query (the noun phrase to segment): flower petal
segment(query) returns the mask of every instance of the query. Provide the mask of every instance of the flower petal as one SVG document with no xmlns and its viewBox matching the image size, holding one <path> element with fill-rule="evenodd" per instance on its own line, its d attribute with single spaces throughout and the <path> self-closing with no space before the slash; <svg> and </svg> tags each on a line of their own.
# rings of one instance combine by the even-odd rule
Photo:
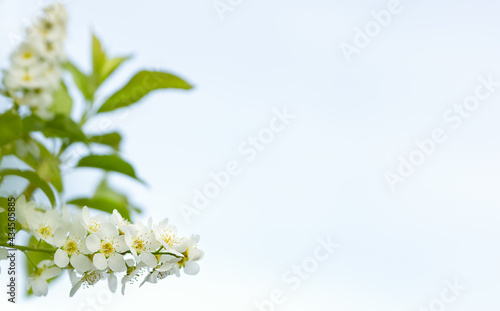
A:
<svg viewBox="0 0 500 311">
<path fill-rule="evenodd" d="M 157 271 L 164 272 L 169 270 L 175 265 L 172 263 L 164 263 L 163 265 L 156 269 Z"/>
<path fill-rule="evenodd" d="M 189 242 L 188 239 L 184 238 L 178 243 L 179 244 L 174 245 L 174 249 L 178 252 L 182 254 L 183 253 L 187 250 Z"/>
<path fill-rule="evenodd" d="M 152 268 L 155 268 L 158 264 L 157 260 L 155 256 L 149 252 L 142 252 L 139 256 L 140 259 L 147 265 Z"/>
<path fill-rule="evenodd" d="M 129 248 L 127 245 L 125 241 L 125 238 L 122 234 L 114 239 L 114 241 L 116 244 L 116 246 L 115 251 L 118 252 L 122 253 L 130 249 Z"/>
<path fill-rule="evenodd" d="M 204 252 L 202 250 L 194 248 L 189 250 L 188 255 L 190 261 L 196 261 L 202 259 L 203 257 Z"/>
<path fill-rule="evenodd" d="M 46 296 L 48 292 L 48 283 L 43 279 L 39 277 L 34 277 L 30 282 L 31 287 L 34 295 L 37 296 Z"/>
<path fill-rule="evenodd" d="M 127 270 L 123 256 L 118 254 L 113 254 L 108 258 L 108 262 L 110 269 L 116 272 L 123 272 Z"/>
<path fill-rule="evenodd" d="M 47 269 L 42 272 L 41 277 L 42 279 L 47 280 L 55 277 L 61 274 L 62 270 L 60 268 L 54 267 L 52 267 Z"/>
<path fill-rule="evenodd" d="M 113 293 L 115 293 L 117 288 L 117 278 L 115 274 L 113 273 L 109 274 L 108 275 L 108 285 L 110 289 Z"/>
<path fill-rule="evenodd" d="M 73 297 L 74 295 L 81 286 L 83 281 L 79 280 L 78 281 L 74 283 L 70 292 L 70 297 Z"/>
<path fill-rule="evenodd" d="M 96 253 L 93 258 L 93 263 L 95 267 L 99 270 L 104 270 L 106 269 L 108 264 L 105 255 L 101 253 Z"/>
<path fill-rule="evenodd" d="M 90 234 L 86 239 L 86 245 L 89 251 L 92 252 L 96 252 L 99 250 L 100 246 L 100 242 L 101 242 L 99 238 L 96 234 Z"/>
<path fill-rule="evenodd" d="M 90 214 L 87 206 L 84 206 L 82 209 L 81 219 L 83 223 L 84 227 L 85 226 L 87 230 L 90 223 Z"/>
<path fill-rule="evenodd" d="M 185 263 L 184 272 L 188 275 L 195 275 L 200 271 L 200 267 L 198 263 L 191 261 L 189 261 Z"/>
<path fill-rule="evenodd" d="M 67 236 L 67 232 L 66 230 L 62 228 L 59 228 L 55 231 L 54 236 L 54 243 L 56 247 L 62 247 L 66 241 Z"/>
<path fill-rule="evenodd" d="M 69 258 L 67 252 L 59 248 L 56 252 L 54 256 L 54 261 L 57 266 L 61 268 L 65 268 L 68 264 L 69 262 Z"/>
<path fill-rule="evenodd" d="M 71 263 L 78 273 L 83 273 L 91 269 L 92 267 L 92 263 L 89 258 L 82 254 L 76 254 L 78 255 L 73 255 L 70 260 Z"/>
</svg>

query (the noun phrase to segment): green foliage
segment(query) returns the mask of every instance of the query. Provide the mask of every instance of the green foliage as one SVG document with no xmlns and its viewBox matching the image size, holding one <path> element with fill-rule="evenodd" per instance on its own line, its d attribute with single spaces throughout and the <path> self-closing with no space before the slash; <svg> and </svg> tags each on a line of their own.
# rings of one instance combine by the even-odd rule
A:
<svg viewBox="0 0 500 311">
<path fill-rule="evenodd" d="M 73 101 L 71 97 L 68 92 L 68 90 L 64 82 L 61 82 L 61 86 L 58 90 L 54 92 L 53 96 L 53 100 L 54 100 L 53 104 L 51 107 L 51 111 L 57 114 L 68 116 L 70 115 L 72 109 Z"/>
<path fill-rule="evenodd" d="M 2 197 L 0 197 L 0 208 L 2 208 L 6 211 L 0 213 L 0 243 L 4 243 L 8 241 L 8 236 L 7 232 L 8 232 L 7 228 L 8 220 L 7 222 L 8 215 L 7 210 L 8 212 L 8 198 Z"/>
<path fill-rule="evenodd" d="M 122 138 L 120 134 L 116 132 L 115 132 L 104 134 L 92 136 L 89 137 L 89 141 L 92 143 L 100 144 L 109 146 L 116 150 L 119 150 Z"/>
<path fill-rule="evenodd" d="M 96 90 L 120 65 L 124 62 L 130 58 L 128 57 L 122 57 L 108 58 L 98 38 L 94 34 L 92 37 L 92 59 L 93 67 L 92 82 Z"/>
<path fill-rule="evenodd" d="M 85 167 L 96 168 L 111 172 L 117 172 L 126 175 L 135 179 L 142 182 L 136 175 L 135 171 L 131 164 L 130 164 L 121 158 L 117 155 L 90 155 L 83 158 L 78 162 L 77 167 Z"/>
<path fill-rule="evenodd" d="M 21 137 L 22 133 L 22 122 L 20 117 L 15 110 L 10 110 L 0 116 L 0 147 L 9 143 Z"/>
<path fill-rule="evenodd" d="M 86 206 L 102 211 L 110 213 L 115 209 L 125 218 L 131 221 L 130 211 L 132 209 L 136 210 L 137 208 L 132 206 L 125 195 L 114 189 L 109 186 L 106 178 L 105 177 L 96 190 L 93 197 L 89 198 L 81 198 L 73 199 L 67 202 L 68 204 L 72 204 L 76 205 L 80 207 Z"/>
<path fill-rule="evenodd" d="M 46 195 L 54 209 L 59 207 L 56 203 L 64 203 L 93 208 L 110 214 L 116 209 L 124 218 L 131 220 L 133 213 L 140 213 L 141 209 L 131 204 L 128 195 L 110 186 L 106 175 L 96 188 L 94 194 L 89 197 L 81 197 L 67 200 L 64 195 L 64 190 L 69 186 L 64 184 L 62 164 L 66 158 L 80 157 L 79 154 L 69 154 L 72 145 L 78 143 L 85 148 L 85 154 L 91 154 L 78 159 L 76 167 L 86 167 L 108 172 L 119 173 L 144 183 L 137 175 L 132 165 L 119 156 L 122 139 L 121 133 L 115 131 L 98 135 L 91 135 L 84 131 L 86 123 L 101 113 L 109 112 L 137 103 L 151 92 L 163 89 L 180 89 L 187 90 L 193 88 L 188 82 L 172 74 L 155 71 L 141 71 L 132 77 L 127 84 L 113 94 L 104 94 L 105 101 L 95 96 L 100 86 L 107 81 L 120 66 L 131 57 L 109 57 L 97 37 L 92 35 L 92 72 L 85 72 L 72 62 L 67 62 L 62 66 L 72 79 L 62 81 L 58 90 L 49 89 L 52 93 L 52 103 L 46 114 L 41 114 L 37 109 L 24 104 L 22 96 L 10 93 L 0 85 L 0 96 L 4 96 L 11 105 L 10 109 L 0 114 L 0 160 L 4 155 L 14 156 L 30 168 L 21 167 L 0 169 L 0 187 L 6 176 L 17 176 L 25 179 L 29 182 L 27 188 L 15 190 L 17 194 L 25 194 L 28 200 L 38 188 Z M 53 253 L 36 251 L 38 248 L 48 250 L 53 249 L 50 245 L 31 236 L 28 246 L 36 250 L 24 252 L 30 258 L 26 262 L 26 270 L 29 275 L 35 273 L 35 265 L 46 259 L 53 259 Z M 0 213 L 0 243 L 5 243 L 6 239 L 7 212 Z M 93 154 L 97 145 L 109 147 L 109 154 L 99 155 Z M 82 113 L 78 118 L 74 118 L 75 113 L 74 106 L 83 100 Z M 0 196 L 0 207 L 8 209 L 8 199 Z M 80 94 L 78 99 L 71 98 L 75 91 Z"/>
<path fill-rule="evenodd" d="M 77 66 L 70 62 L 68 62 L 64 64 L 64 68 L 72 75 L 74 83 L 80 91 L 84 98 L 88 100 L 92 100 L 93 96 L 93 92 L 91 92 L 89 85 L 89 77 L 80 70 Z"/>
<path fill-rule="evenodd" d="M 134 76 L 124 87 L 107 99 L 103 105 L 99 108 L 98 113 L 113 111 L 117 109 L 129 106 L 137 102 L 152 91 L 160 89 L 176 88 L 179 89 L 192 89 L 191 85 L 182 79 L 172 74 L 162 72 L 146 71 L 141 71 Z"/>
<path fill-rule="evenodd" d="M 45 126 L 45 121 L 43 120 L 39 117 L 35 115 L 31 115 L 22 119 L 23 133 L 24 135 L 28 135 L 31 132 L 44 130 Z"/>
<path fill-rule="evenodd" d="M 65 139 L 66 138 L 73 142 L 86 142 L 87 138 L 80 128 L 69 116 L 61 115 L 56 115 L 53 119 L 46 123 L 43 132 L 46 137 L 57 137 Z"/>
<path fill-rule="evenodd" d="M 40 188 L 46 195 L 52 204 L 55 205 L 56 202 L 55 195 L 48 182 L 41 178 L 36 172 L 27 170 L 9 169 L 0 170 L 0 181 L 3 181 L 4 176 L 18 176 L 26 179 L 30 182 L 30 186 L 32 186 L 36 188 Z"/>
</svg>

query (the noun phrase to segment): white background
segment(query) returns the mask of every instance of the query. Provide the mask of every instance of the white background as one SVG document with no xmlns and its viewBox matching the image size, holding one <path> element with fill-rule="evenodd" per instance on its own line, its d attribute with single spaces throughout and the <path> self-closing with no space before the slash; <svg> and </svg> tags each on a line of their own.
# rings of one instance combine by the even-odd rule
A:
<svg viewBox="0 0 500 311">
<path fill-rule="evenodd" d="M 128 288 L 126 295 L 107 295 L 105 282 L 68 298 L 70 282 L 66 275 L 52 286 L 46 298 L 30 299 L 22 297 L 14 309 L 0 293 L 1 310 L 100 310 L 90 304 L 98 297 L 107 310 L 166 308 L 174 310 L 258 310 L 253 302 L 268 299 L 273 290 L 282 289 L 286 299 L 276 310 L 398 311 L 425 308 L 446 289 L 444 281 L 456 279 L 467 288 L 445 309 L 460 311 L 480 310 L 497 311 L 500 307 L 500 225 L 500 97 L 497 91 L 455 131 L 443 118 L 446 111 L 475 92 L 480 76 L 492 75 L 500 81 L 500 7 L 496 1 L 454 1 L 401 0 L 402 12 L 392 17 L 392 22 L 348 63 L 340 48 L 341 42 L 353 43 L 355 27 L 363 28 L 373 18 L 369 12 L 387 8 L 388 1 L 266 0 L 244 1 L 220 20 L 211 0 L 171 1 L 86 1 L 69 1 L 70 24 L 66 52 L 83 68 L 90 69 L 90 33 L 96 32 L 112 55 L 134 55 L 100 94 L 102 98 L 125 83 L 130 75 L 141 68 L 159 69 L 177 73 L 197 86 L 190 92 L 172 91 L 155 93 L 126 113 L 111 115 L 90 125 L 90 130 L 100 130 L 108 124 L 124 133 L 124 157 L 135 165 L 138 174 L 150 184 L 149 189 L 120 176 L 114 179 L 116 185 L 129 192 L 134 202 L 146 208 L 144 215 L 158 220 L 167 217 L 185 234 L 200 233 L 200 246 L 206 253 L 199 276 L 165 279 L 160 284 Z M 190 224 L 185 223 L 178 207 L 210 181 L 210 172 L 222 170 L 229 160 L 238 160 L 243 170 Z M 39 1 L 0 0 L 0 66 L 6 68 L 12 47 L 8 35 L 18 32 L 40 7 Z M 396 172 L 400 156 L 407 157 L 416 147 L 414 141 L 428 138 L 434 128 L 443 128 L 449 137 L 393 193 L 383 177 L 386 171 Z M 330 235 L 342 246 L 293 291 L 281 278 L 288 270 L 313 254 L 319 237 Z M 297 117 L 249 163 L 237 150 L 241 142 L 268 126 L 275 108 L 285 108 Z M 67 177 L 69 198 L 92 191 L 97 176 L 90 170 L 70 173 Z"/>
</svg>

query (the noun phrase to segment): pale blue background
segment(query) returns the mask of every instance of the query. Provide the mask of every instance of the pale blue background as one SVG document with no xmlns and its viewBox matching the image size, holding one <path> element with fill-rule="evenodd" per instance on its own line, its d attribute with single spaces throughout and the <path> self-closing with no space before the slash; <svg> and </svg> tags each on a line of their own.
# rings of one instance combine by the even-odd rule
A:
<svg viewBox="0 0 500 311">
<path fill-rule="evenodd" d="M 108 310 L 161 307 L 177 310 L 256 310 L 252 301 L 268 298 L 273 288 L 285 289 L 287 300 L 275 310 L 401 311 L 421 309 L 440 295 L 446 279 L 458 278 L 468 289 L 446 310 L 467 311 L 474 310 L 495 311 L 499 309 L 500 275 L 500 96 L 496 93 L 456 131 L 449 130 L 449 139 L 395 192 L 390 191 L 382 174 L 396 167 L 398 156 L 406 156 L 414 148 L 413 140 L 426 138 L 435 127 L 447 127 L 442 118 L 445 111 L 474 92 L 479 76 L 492 74 L 500 80 L 500 7 L 497 1 L 458 1 L 402 0 L 403 11 L 348 65 L 339 48 L 341 41 L 352 42 L 353 30 L 371 20 L 370 11 L 384 9 L 389 1 L 263 0 L 245 1 L 220 21 L 209 0 L 175 1 L 70 1 L 68 53 L 82 67 L 89 68 L 90 33 L 93 28 L 113 55 L 134 52 L 134 57 L 105 89 L 110 92 L 126 82 L 127 77 L 140 68 L 161 69 L 178 73 L 197 86 L 192 92 L 164 92 L 151 96 L 127 114 L 105 119 L 124 133 L 124 157 L 134 163 L 140 176 L 151 184 L 146 189 L 123 177 L 115 180 L 157 220 L 167 216 L 184 233 L 199 233 L 206 255 L 199 276 L 168 280 L 139 289 L 130 287 L 126 296 L 114 295 Z M 244 170 L 190 225 L 184 223 L 177 207 L 192 198 L 192 189 L 207 184 L 210 171 L 223 169 L 227 161 L 240 160 Z M 298 118 L 249 164 L 237 152 L 238 144 L 267 125 L 274 108 L 285 107 Z M 295 292 L 280 280 L 285 271 L 313 253 L 316 238 L 329 234 L 342 246 Z M 15 310 L 93 310 L 85 305 L 106 287 L 104 283 L 69 300 L 69 282 L 66 277 L 50 289 L 49 297 L 19 303 Z M 18 31 L 24 18 L 28 18 L 40 7 L 37 1 L 0 0 L 0 65 L 5 68 L 11 47 L 7 34 Z M 68 197 L 92 191 L 93 171 L 69 175 L 67 180 L 75 185 Z M 0 305 L 3 311 L 6 299 L 1 298 Z"/>
</svg>

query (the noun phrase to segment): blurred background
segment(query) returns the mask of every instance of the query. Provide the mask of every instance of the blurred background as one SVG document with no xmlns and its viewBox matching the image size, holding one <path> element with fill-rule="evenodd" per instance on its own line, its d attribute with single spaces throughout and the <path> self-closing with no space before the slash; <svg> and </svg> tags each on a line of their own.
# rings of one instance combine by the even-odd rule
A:
<svg viewBox="0 0 500 311">
<path fill-rule="evenodd" d="M 500 86 L 493 86 L 491 96 L 470 113 L 459 115 L 463 122 L 456 128 L 445 118 L 481 86 L 480 78 L 500 81 L 499 3 L 495 1 L 409 1 L 264 0 L 120 1 L 65 1 L 70 17 L 66 50 L 71 59 L 85 69 L 91 68 L 90 35 L 95 31 L 110 55 L 134 55 L 104 88 L 103 94 L 121 87 L 134 72 L 144 67 L 176 73 L 196 86 L 191 92 L 173 91 L 155 93 L 129 110 L 110 114 L 89 125 L 93 130 L 120 129 L 125 137 L 123 157 L 133 163 L 139 176 L 150 184 L 145 188 L 122 176 L 113 177 L 114 184 L 130 194 L 133 202 L 145 208 L 140 220 L 169 218 L 182 234 L 201 234 L 200 247 L 206 252 L 199 275 L 168 278 L 155 284 L 128 287 L 125 295 L 109 293 L 105 282 L 69 297 L 69 278 L 65 276 L 53 284 L 47 297 L 31 299 L 21 297 L 15 307 L 0 298 L 1 310 L 116 310 L 159 307 L 182 310 L 329 310 L 350 311 L 373 310 L 479 310 L 490 311 L 499 310 L 500 274 L 500 121 Z M 0 68 L 6 68 L 14 36 L 48 2 L 25 0 L 0 0 Z M 437 127 L 443 130 L 447 138 L 412 172 L 392 189 L 386 179 L 388 172 L 397 174 L 401 161 L 418 148 L 414 141 L 428 139 Z M 241 170 L 188 222 L 182 211 L 212 180 L 211 173 L 222 171 L 235 160 Z M 67 198 L 92 192 L 97 177 L 91 169 L 69 172 Z M 268 139 L 270 123 L 278 110 L 294 116 L 283 129 Z M 319 261 L 315 254 L 321 238 L 341 245 Z M 260 134 L 266 142 L 251 148 L 249 142 Z M 293 266 L 303 267 L 300 275 Z"/>
</svg>

